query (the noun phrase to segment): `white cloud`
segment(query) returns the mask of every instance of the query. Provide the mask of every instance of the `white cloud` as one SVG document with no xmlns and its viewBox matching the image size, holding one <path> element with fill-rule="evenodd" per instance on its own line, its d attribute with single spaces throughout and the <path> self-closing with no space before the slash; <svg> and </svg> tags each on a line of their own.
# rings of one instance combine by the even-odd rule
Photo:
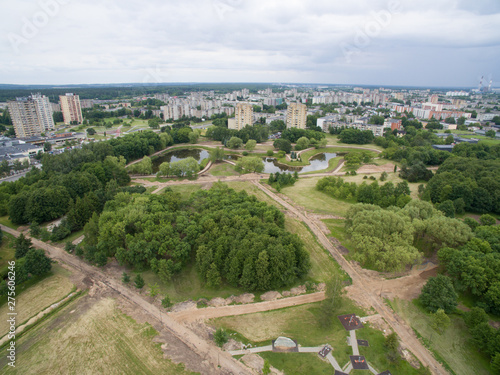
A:
<svg viewBox="0 0 500 375">
<path fill-rule="evenodd" d="M 151 0 L 145 2 L 137 0 L 69 2 L 48 18 L 47 24 L 36 28 L 35 34 L 18 45 L 17 54 L 8 38 L 14 34 L 23 37 L 23 24 L 44 10 L 40 4 L 64 0 L 7 2 L 0 17 L 0 56 L 1 83 L 67 83 L 140 82 L 153 75 L 167 81 L 272 81 L 420 85 L 475 85 L 476 76 L 484 74 L 500 75 L 497 62 L 500 56 L 500 6 L 497 1 L 433 0 L 406 1 L 398 0 L 315 1 L 299 0 L 192 0 L 188 2 Z M 355 52 L 346 57 L 346 47 Z M 395 8 L 398 12 L 387 13 Z"/>
</svg>

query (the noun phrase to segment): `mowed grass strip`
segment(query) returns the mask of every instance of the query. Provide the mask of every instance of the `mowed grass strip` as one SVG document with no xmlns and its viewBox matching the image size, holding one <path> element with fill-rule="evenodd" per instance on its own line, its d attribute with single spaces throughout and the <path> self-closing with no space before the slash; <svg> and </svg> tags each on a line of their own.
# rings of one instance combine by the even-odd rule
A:
<svg viewBox="0 0 500 375">
<path fill-rule="evenodd" d="M 0 358 L 0 374 L 35 374 L 39 375 L 66 374 L 107 374 L 111 375 L 132 374 L 192 374 L 184 370 L 184 365 L 176 365 L 164 358 L 159 344 L 153 342 L 152 338 L 158 333 L 148 324 L 140 324 L 119 311 L 113 299 L 103 299 L 94 303 L 88 299 L 84 300 L 80 298 L 70 304 L 19 339 L 17 343 L 17 359 L 15 368 L 8 367 L 4 358 Z"/>
<path fill-rule="evenodd" d="M 306 249 L 310 255 L 311 264 L 311 268 L 308 274 L 308 278 L 312 281 L 317 282 L 324 282 L 331 278 L 334 275 L 340 273 L 340 268 L 338 265 L 328 252 L 318 243 L 316 239 L 303 223 L 290 217 L 286 217 L 285 226 L 286 230 L 296 234 L 300 237 L 304 244 Z"/>
<path fill-rule="evenodd" d="M 450 315 L 451 323 L 450 327 L 440 336 L 432 327 L 432 316 L 422 310 L 417 301 L 412 302 L 396 299 L 391 302 L 391 305 L 399 316 L 406 320 L 411 327 L 419 333 L 430 347 L 440 355 L 451 369 L 457 374 L 468 374 L 485 375 L 493 373 L 493 372 L 486 357 L 480 354 L 471 342 L 471 337 L 465 324 L 461 317 L 454 315 Z"/>
<path fill-rule="evenodd" d="M 18 326 L 48 307 L 67 296 L 75 287 L 68 277 L 68 271 L 57 265 L 53 265 L 52 270 L 52 275 L 31 286 L 21 293 L 17 290 L 16 303 L 16 325 Z M 9 329 L 9 325 L 7 319 L 0 319 L 0 337 L 6 334 Z M 4 302 L 0 309 L 0 316 L 7 317 L 8 309 L 8 304 Z M 24 285 L 22 283 L 17 289 Z"/>
</svg>

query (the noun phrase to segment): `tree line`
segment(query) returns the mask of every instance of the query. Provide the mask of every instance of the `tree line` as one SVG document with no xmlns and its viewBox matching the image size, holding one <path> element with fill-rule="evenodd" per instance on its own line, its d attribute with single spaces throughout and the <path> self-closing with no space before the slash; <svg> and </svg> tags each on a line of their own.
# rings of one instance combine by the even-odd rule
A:
<svg viewBox="0 0 500 375">
<path fill-rule="evenodd" d="M 391 182 L 387 182 L 380 186 L 376 180 L 370 184 L 363 182 L 360 186 L 353 182 L 349 183 L 344 181 L 341 177 L 324 177 L 317 182 L 316 189 L 325 193 L 335 198 L 340 199 L 353 200 L 357 202 L 377 205 L 385 208 L 391 206 L 403 207 L 411 200 L 410 196 L 410 190 L 407 182 L 403 181 L 395 185 Z"/>
</svg>

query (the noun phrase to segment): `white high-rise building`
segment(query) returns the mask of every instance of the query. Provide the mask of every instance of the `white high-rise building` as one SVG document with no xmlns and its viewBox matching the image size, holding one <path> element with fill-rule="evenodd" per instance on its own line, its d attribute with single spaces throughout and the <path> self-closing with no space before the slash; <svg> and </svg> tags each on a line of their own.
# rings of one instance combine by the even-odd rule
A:
<svg viewBox="0 0 500 375">
<path fill-rule="evenodd" d="M 47 97 L 40 94 L 32 94 L 31 96 L 23 98 L 18 98 L 14 101 L 9 101 L 8 104 L 9 112 L 13 122 L 16 135 L 16 137 L 21 138 L 36 136 L 48 131 L 53 130 L 55 127 L 52 115 L 52 110 L 51 105 Z"/>
<path fill-rule="evenodd" d="M 240 130 L 247 125 L 253 125 L 253 107 L 251 104 L 243 103 L 238 103 L 236 107 L 235 115 L 235 119 L 229 119 L 228 126 L 229 129 L 233 129 Z"/>
</svg>

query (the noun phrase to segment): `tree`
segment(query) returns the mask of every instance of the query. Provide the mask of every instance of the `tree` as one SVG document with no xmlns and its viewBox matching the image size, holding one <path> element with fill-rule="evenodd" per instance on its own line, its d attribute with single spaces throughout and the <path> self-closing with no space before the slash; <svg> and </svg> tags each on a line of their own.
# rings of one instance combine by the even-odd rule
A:
<svg viewBox="0 0 500 375">
<path fill-rule="evenodd" d="M 384 116 L 376 115 L 375 115 L 371 117 L 369 121 L 369 124 L 382 125 L 384 124 L 385 120 Z"/>
<path fill-rule="evenodd" d="M 298 151 L 303 150 L 309 147 L 310 141 L 307 137 L 302 137 L 298 139 L 296 144 L 295 149 L 296 150 Z"/>
<path fill-rule="evenodd" d="M 220 147 L 216 147 L 215 149 L 210 150 L 210 159 L 212 162 L 213 163 L 220 161 L 222 161 L 224 158 L 225 153 L 224 149 Z"/>
<path fill-rule="evenodd" d="M 432 326 L 434 330 L 435 330 L 441 335 L 444 333 L 451 323 L 450 319 L 443 309 L 439 308 L 433 315 L 432 313 Z"/>
<path fill-rule="evenodd" d="M 444 213 L 446 217 L 454 218 L 455 216 L 455 208 L 454 203 L 450 200 L 446 200 L 438 205 L 438 209 Z"/>
<path fill-rule="evenodd" d="M 326 282 L 326 288 L 325 299 L 321 305 L 320 325 L 325 328 L 327 328 L 331 326 L 334 317 L 342 305 L 342 297 L 344 293 L 344 288 L 343 281 L 339 274 L 335 274 L 333 277 Z"/>
<path fill-rule="evenodd" d="M 228 147 L 233 149 L 237 149 L 241 147 L 243 143 L 241 139 L 233 136 L 233 137 L 230 138 L 227 144 Z"/>
<path fill-rule="evenodd" d="M 384 345 L 387 349 L 387 354 L 386 352 L 387 359 L 391 362 L 395 362 L 399 357 L 398 351 L 399 345 L 399 339 L 396 333 L 394 332 L 386 336 Z"/>
<path fill-rule="evenodd" d="M 137 274 L 134 281 L 135 287 L 138 289 L 142 289 L 144 287 L 145 283 L 145 282 L 141 274 Z"/>
<path fill-rule="evenodd" d="M 37 276 L 45 274 L 51 270 L 51 260 L 46 256 L 44 251 L 40 249 L 30 249 L 25 257 L 25 261 L 24 266 L 28 273 L 32 274 L 33 276 Z"/>
<path fill-rule="evenodd" d="M 52 144 L 48 142 L 45 142 L 43 148 L 45 152 L 48 152 L 52 150 Z"/>
<path fill-rule="evenodd" d="M 163 308 L 164 307 L 166 309 L 170 308 L 172 305 L 172 303 L 169 296 L 167 295 L 162 299 L 161 303 Z"/>
<path fill-rule="evenodd" d="M 451 313 L 456 309 L 458 297 L 457 293 L 456 293 L 451 280 L 448 276 L 439 275 L 435 277 L 430 277 L 422 289 L 419 299 L 423 306 L 432 312 L 436 312 L 438 309 L 442 309 L 446 313 Z"/>
<path fill-rule="evenodd" d="M 253 151 L 255 149 L 257 142 L 255 140 L 251 139 L 249 139 L 245 145 L 245 149 L 248 151 Z"/>
<path fill-rule="evenodd" d="M 283 151 L 287 154 L 289 154 L 292 148 L 291 142 L 290 140 L 281 138 L 274 141 L 273 146 L 276 149 Z"/>
<path fill-rule="evenodd" d="M 195 130 L 189 134 L 189 143 L 194 144 L 198 142 L 200 134 L 199 130 Z"/>
<path fill-rule="evenodd" d="M 488 137 L 494 138 L 496 137 L 496 133 L 495 130 L 489 130 L 485 132 L 485 136 Z"/>
<path fill-rule="evenodd" d="M 214 340 L 217 346 L 221 347 L 226 343 L 228 342 L 229 338 L 229 336 L 227 332 L 223 329 L 222 328 L 218 328 L 214 334 Z"/>
<path fill-rule="evenodd" d="M 149 285 L 150 288 L 149 295 L 154 298 L 155 297 L 159 294 L 159 285 L 156 283 L 152 285 Z"/>
<path fill-rule="evenodd" d="M 488 214 L 487 214 L 480 216 L 480 221 L 481 225 L 486 226 L 496 225 L 496 218 Z"/>
<path fill-rule="evenodd" d="M 94 128 L 89 128 L 85 131 L 87 131 L 87 134 L 91 136 L 96 134 L 96 132 Z"/>
<path fill-rule="evenodd" d="M 122 274 L 122 281 L 125 283 L 129 283 L 130 281 L 130 276 L 124 271 Z"/>
<path fill-rule="evenodd" d="M 265 166 L 263 160 L 259 157 L 253 157 L 247 156 L 249 157 L 242 157 L 236 164 L 236 170 L 238 171 L 242 171 L 244 170 L 250 172 L 259 173 L 263 171 Z"/>
<path fill-rule="evenodd" d="M 472 307 L 471 310 L 464 313 L 464 321 L 468 328 L 470 329 L 475 327 L 480 324 L 489 322 L 489 317 L 487 313 L 482 308 L 478 307 Z"/>
<path fill-rule="evenodd" d="M 24 236 L 25 235 L 21 233 L 19 237 L 14 241 L 15 255 L 15 259 L 19 259 L 26 256 L 26 255 L 32 248 L 32 241 Z"/>
</svg>

